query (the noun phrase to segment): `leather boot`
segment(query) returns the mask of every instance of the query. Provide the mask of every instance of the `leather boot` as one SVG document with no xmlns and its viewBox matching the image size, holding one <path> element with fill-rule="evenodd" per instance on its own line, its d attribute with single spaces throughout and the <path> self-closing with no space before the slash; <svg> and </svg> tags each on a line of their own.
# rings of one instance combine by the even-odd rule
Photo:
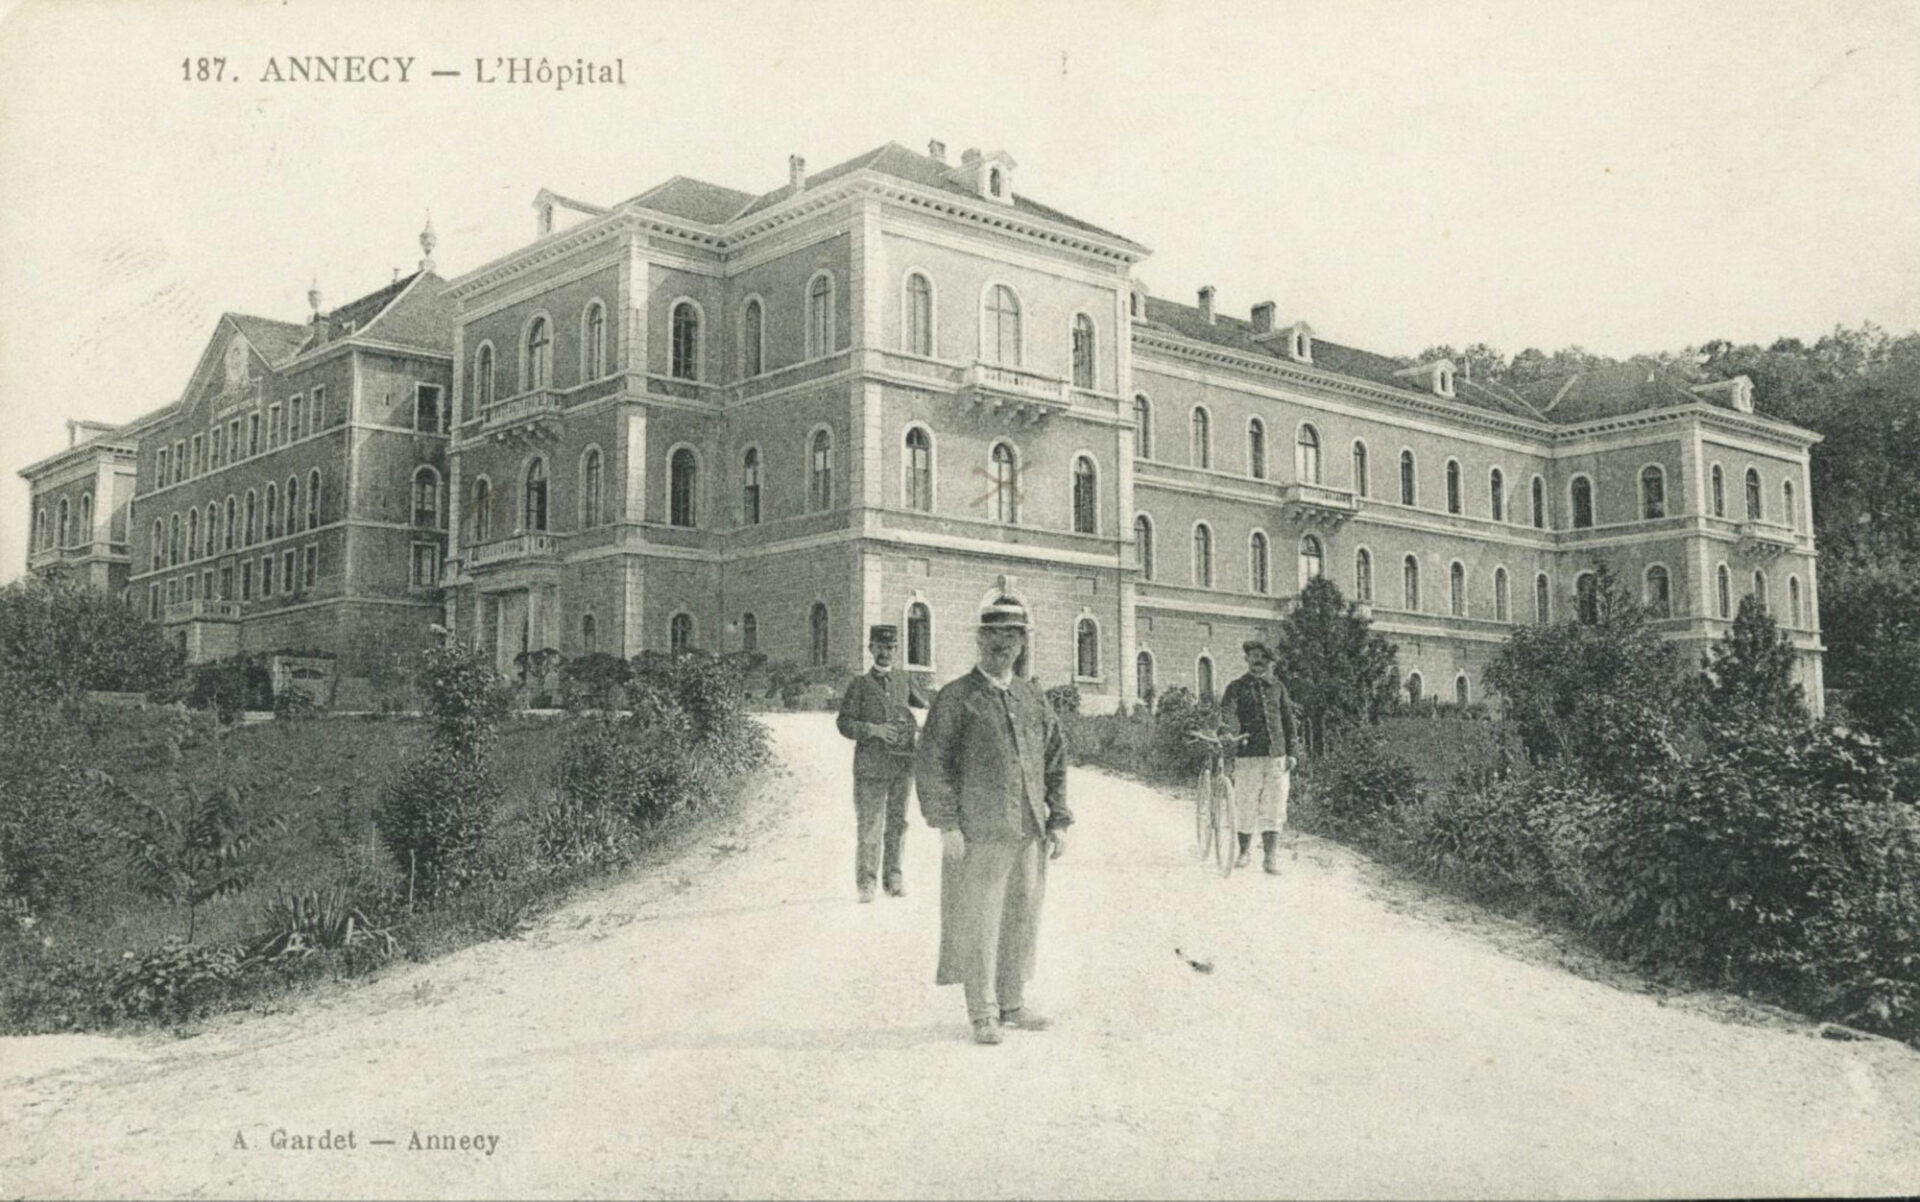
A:
<svg viewBox="0 0 1920 1202">
<path fill-rule="evenodd" d="M 1262 833 L 1263 851 L 1263 869 L 1267 874 L 1278 875 L 1279 869 L 1277 856 L 1278 844 L 1278 832 L 1270 830 Z"/>
<path fill-rule="evenodd" d="M 1251 841 L 1252 837 L 1250 833 L 1238 833 L 1238 853 L 1235 862 L 1235 867 L 1246 867 L 1250 860 Z"/>
</svg>

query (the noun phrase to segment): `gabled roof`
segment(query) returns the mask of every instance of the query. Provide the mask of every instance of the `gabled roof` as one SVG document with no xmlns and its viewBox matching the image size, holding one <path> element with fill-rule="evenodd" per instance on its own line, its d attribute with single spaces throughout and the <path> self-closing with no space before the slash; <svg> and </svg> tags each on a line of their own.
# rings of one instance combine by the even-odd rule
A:
<svg viewBox="0 0 1920 1202">
<path fill-rule="evenodd" d="M 322 315 L 327 324 L 327 342 L 345 337 L 365 333 L 384 313 L 390 305 L 406 291 L 422 273 L 416 272 Z M 309 348 L 311 329 L 303 326 L 310 338 L 298 348 L 303 351 Z"/>
<path fill-rule="evenodd" d="M 1705 400 L 1660 366 L 1631 362 L 1598 366 L 1567 375 L 1549 377 L 1519 385 L 1515 391 L 1535 404 L 1548 420 L 1558 425 L 1572 425 L 1645 411 L 1699 403 Z"/>
<path fill-rule="evenodd" d="M 223 314 L 223 319 L 232 323 L 262 357 L 272 364 L 283 362 L 295 354 L 310 332 L 305 324 L 285 322 L 246 314 L 230 312 Z"/>
<path fill-rule="evenodd" d="M 734 189 L 684 176 L 676 176 L 616 206 L 635 205 L 688 220 L 717 225 L 727 222 L 756 200 L 755 194 Z"/>
</svg>

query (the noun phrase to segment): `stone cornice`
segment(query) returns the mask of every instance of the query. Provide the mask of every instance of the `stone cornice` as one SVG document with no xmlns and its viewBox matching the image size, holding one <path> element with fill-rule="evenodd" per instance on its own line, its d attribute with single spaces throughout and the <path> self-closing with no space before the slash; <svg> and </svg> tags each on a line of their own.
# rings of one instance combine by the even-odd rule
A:
<svg viewBox="0 0 1920 1202">
<path fill-rule="evenodd" d="M 80 464 L 91 458 L 106 458 L 118 462 L 134 462 L 137 458 L 137 444 L 131 441 L 95 439 L 66 449 L 21 468 L 16 474 L 33 485 L 54 472 Z"/>
</svg>

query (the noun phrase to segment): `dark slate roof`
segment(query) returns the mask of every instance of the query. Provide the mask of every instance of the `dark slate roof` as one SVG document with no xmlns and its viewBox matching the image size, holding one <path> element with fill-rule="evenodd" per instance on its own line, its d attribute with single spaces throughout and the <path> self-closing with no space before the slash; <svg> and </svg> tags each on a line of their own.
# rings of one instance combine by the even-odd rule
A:
<svg viewBox="0 0 1920 1202">
<path fill-rule="evenodd" d="M 1705 398 L 1690 392 L 1686 385 L 1658 366 L 1644 363 L 1625 363 L 1599 366 L 1568 375 L 1545 378 L 1519 386 L 1517 391 L 1535 404 L 1548 420 L 1560 425 L 1572 425 L 1633 413 L 1700 402 Z"/>
<path fill-rule="evenodd" d="M 373 323 L 392 301 L 402 294 L 419 273 L 400 278 L 391 284 L 337 308 L 327 315 L 330 337 L 337 338 L 361 331 Z"/>
<path fill-rule="evenodd" d="M 441 353 L 451 353 L 458 308 L 446 293 L 446 281 L 431 272 L 421 272 L 373 320 L 359 328 L 358 332 L 376 337 L 383 342 L 400 344 Z"/>
<path fill-rule="evenodd" d="M 923 186 L 972 197 L 973 193 L 948 176 L 951 166 L 892 142 L 808 176 L 808 188 L 823 184 L 860 170 L 871 169 Z M 1012 201 L 1012 209 L 1034 218 L 1130 243 L 1125 237 L 1031 200 L 1016 192 Z M 762 196 L 737 215 L 744 217 L 769 208 L 791 195 L 790 188 L 782 187 Z"/>
<path fill-rule="evenodd" d="M 258 353 L 271 363 L 279 363 L 295 354 L 310 332 L 307 325 L 230 312 L 225 315 L 239 330 Z"/>
<path fill-rule="evenodd" d="M 622 205 L 636 205 L 685 219 L 710 224 L 722 224 L 741 212 L 756 199 L 754 194 L 683 176 L 677 176 L 626 201 Z"/>
</svg>

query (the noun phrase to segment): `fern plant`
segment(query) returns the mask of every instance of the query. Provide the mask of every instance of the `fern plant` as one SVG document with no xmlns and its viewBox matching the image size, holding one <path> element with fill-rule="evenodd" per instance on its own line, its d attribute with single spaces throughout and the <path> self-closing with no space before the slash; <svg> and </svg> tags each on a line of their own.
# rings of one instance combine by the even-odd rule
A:
<svg viewBox="0 0 1920 1202">
<path fill-rule="evenodd" d="M 175 774 L 172 810 L 140 797 L 109 780 L 103 782 L 121 803 L 125 820 L 113 823 L 112 831 L 125 848 L 128 868 L 135 888 L 150 898 L 187 909 L 187 942 L 191 945 L 197 932 L 197 911 L 205 903 L 241 892 L 252 884 L 257 867 L 251 855 L 261 844 L 285 830 L 282 819 L 245 820 L 243 796 L 232 785 L 205 792 Z"/>
</svg>

